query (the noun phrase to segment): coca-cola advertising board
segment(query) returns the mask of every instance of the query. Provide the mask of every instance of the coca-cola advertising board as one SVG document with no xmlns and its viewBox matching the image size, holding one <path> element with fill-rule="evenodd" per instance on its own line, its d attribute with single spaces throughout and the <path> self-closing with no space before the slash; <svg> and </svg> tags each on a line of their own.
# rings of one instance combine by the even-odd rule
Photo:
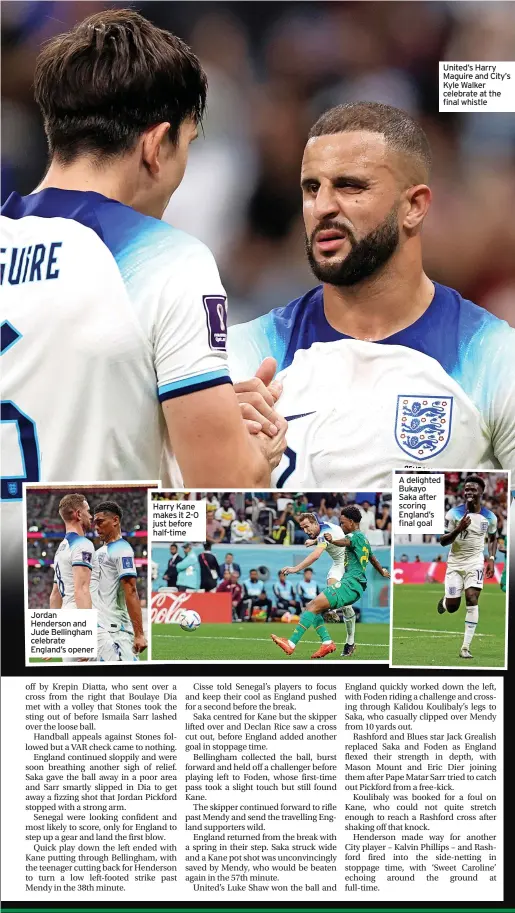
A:
<svg viewBox="0 0 515 913">
<path fill-rule="evenodd" d="M 208 593 L 184 592 L 182 593 L 157 593 L 152 595 L 151 610 L 151 617 L 152 623 L 160 623 L 164 624 L 179 623 L 181 612 L 187 609 L 195 611 L 199 614 L 203 623 L 232 623 L 232 608 L 231 597 L 229 593 Z"/>
</svg>

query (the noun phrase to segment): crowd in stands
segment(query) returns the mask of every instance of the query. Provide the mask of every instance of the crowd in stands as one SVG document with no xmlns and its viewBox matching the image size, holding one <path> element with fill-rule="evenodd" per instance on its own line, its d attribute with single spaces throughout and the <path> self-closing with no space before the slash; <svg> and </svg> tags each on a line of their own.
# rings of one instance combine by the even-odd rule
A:
<svg viewBox="0 0 515 913">
<path fill-rule="evenodd" d="M 507 535 L 508 505 L 509 498 L 507 473 L 498 472 L 479 472 L 474 473 L 485 481 L 485 489 L 482 499 L 483 506 L 490 510 L 498 517 L 498 535 L 503 536 Z M 451 472 L 445 474 L 445 502 L 446 512 L 452 508 L 463 503 L 463 489 L 468 473 Z"/>
<path fill-rule="evenodd" d="M 58 506 L 61 499 L 70 489 L 29 489 L 27 491 L 27 559 L 38 561 L 38 566 L 28 566 L 29 608 L 43 607 L 47 606 L 54 579 L 53 560 L 64 534 L 64 524 L 58 512 Z M 147 559 L 147 490 L 139 487 L 130 488 L 102 487 L 92 489 L 88 487 L 84 493 L 93 514 L 97 504 L 103 501 L 114 501 L 122 508 L 122 535 L 129 540 L 137 559 Z M 139 565 L 138 570 L 138 578 L 137 583 L 140 599 L 146 606 L 147 596 L 147 565 Z M 103 543 L 90 532 L 88 537 L 93 539 L 96 549 Z M 77 486 L 77 491 L 82 492 L 81 486 Z"/>
<path fill-rule="evenodd" d="M 508 516 L 509 496 L 507 472 L 483 471 L 473 473 L 485 481 L 485 489 L 482 499 L 482 505 L 493 512 L 497 518 L 497 532 L 499 539 L 499 552 L 505 551 L 505 543 L 508 532 Z M 451 509 L 464 503 L 463 492 L 465 481 L 470 473 L 466 472 L 445 472 L 445 514 Z M 404 533 L 395 535 L 395 545 L 438 545 L 441 535 L 433 534 L 413 534 Z M 429 560 L 428 557 L 410 556 L 406 554 L 399 556 L 400 561 L 406 561 Z M 446 555 L 438 554 L 431 556 L 431 561 L 445 560 Z"/>
<path fill-rule="evenodd" d="M 104 487 L 93 489 L 89 487 L 83 492 L 93 514 L 96 505 L 104 501 L 115 501 L 121 508 L 123 513 L 122 526 L 122 535 L 129 535 L 135 531 L 147 531 L 147 488 L 108 488 Z M 71 489 L 27 489 L 27 532 L 41 532 L 45 534 L 61 534 L 63 530 L 63 523 L 58 512 L 58 505 L 63 496 L 70 493 Z M 82 488 L 78 484 L 77 491 L 82 493 Z"/>
<path fill-rule="evenodd" d="M 29 609 L 42 608 L 48 608 L 50 595 L 54 581 L 54 571 L 52 567 L 48 566 L 29 566 L 28 571 L 28 605 Z M 137 587 L 142 609 L 146 608 L 147 604 L 147 566 L 138 566 Z"/>
<path fill-rule="evenodd" d="M 382 544 L 389 545 L 391 538 L 391 495 L 387 493 L 291 493 L 283 492 L 218 494 L 210 492 L 207 496 L 206 505 L 207 516 L 206 539 L 210 544 L 227 543 L 233 544 L 246 543 L 261 543 L 286 545 L 303 544 L 307 537 L 300 527 L 299 521 L 303 513 L 315 512 L 320 519 L 339 525 L 341 507 L 356 503 L 362 514 L 361 530 L 367 535 L 371 530 L 380 530 L 382 534 Z"/>
</svg>

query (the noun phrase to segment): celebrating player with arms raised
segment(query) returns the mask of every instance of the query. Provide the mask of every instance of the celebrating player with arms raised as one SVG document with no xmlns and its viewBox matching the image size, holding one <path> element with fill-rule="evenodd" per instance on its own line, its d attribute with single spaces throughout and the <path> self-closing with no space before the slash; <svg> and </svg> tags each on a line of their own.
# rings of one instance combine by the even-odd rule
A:
<svg viewBox="0 0 515 913">
<path fill-rule="evenodd" d="M 482 588 L 484 575 L 488 578 L 494 577 L 495 569 L 494 565 L 497 546 L 497 518 L 494 513 L 480 504 L 485 487 L 485 481 L 479 476 L 471 475 L 466 479 L 463 491 L 464 501 L 462 505 L 453 508 L 446 514 L 445 525 L 447 532 L 439 539 L 442 546 L 451 545 L 448 558 L 445 579 L 445 595 L 438 603 L 438 614 L 457 612 L 460 606 L 462 593 L 465 592 L 466 611 L 464 640 L 459 654 L 461 658 L 468 659 L 473 658 L 469 648 L 477 626 L 479 615 L 478 603 Z M 484 556 L 485 536 L 488 536 L 488 556 L 486 570 Z"/>
<path fill-rule="evenodd" d="M 305 607 L 290 639 L 282 638 L 271 635 L 275 643 L 289 655 L 293 653 L 297 644 L 309 627 L 313 626 L 322 640 L 322 645 L 311 658 L 321 658 L 335 651 L 336 647 L 323 623 L 322 615 L 329 609 L 343 609 L 347 632 L 347 638 L 342 656 L 352 655 L 355 650 L 354 636 L 355 628 L 355 614 L 352 606 L 363 594 L 366 588 L 366 567 L 369 561 L 381 576 L 390 578 L 389 572 L 383 568 L 373 554 L 370 544 L 359 528 L 362 516 L 359 508 L 353 506 L 343 507 L 341 514 L 341 526 L 346 536 L 341 539 L 341 532 L 336 527 L 338 539 L 330 532 L 324 532 L 324 538 L 332 548 L 344 550 L 345 577 L 329 585 Z"/>
</svg>

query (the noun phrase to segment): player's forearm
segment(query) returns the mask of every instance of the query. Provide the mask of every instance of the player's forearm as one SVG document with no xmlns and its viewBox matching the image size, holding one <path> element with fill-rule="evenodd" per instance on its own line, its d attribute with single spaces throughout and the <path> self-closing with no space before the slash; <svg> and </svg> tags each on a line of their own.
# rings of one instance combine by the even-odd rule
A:
<svg viewBox="0 0 515 913">
<path fill-rule="evenodd" d="M 461 531 L 457 527 L 456 529 L 448 533 L 443 534 L 440 539 L 440 545 L 444 546 L 452 544 L 458 537 Z"/>
<path fill-rule="evenodd" d="M 74 586 L 74 596 L 76 607 L 79 609 L 92 609 L 92 603 L 90 590 L 88 585 L 82 585 L 80 586 Z"/>
<path fill-rule="evenodd" d="M 334 545 L 338 547 L 347 547 L 351 545 L 351 540 L 350 540 L 346 538 L 340 540 L 336 540 L 332 539 L 331 541 L 331 545 Z"/>
<path fill-rule="evenodd" d="M 371 565 L 379 574 L 383 575 L 383 567 L 375 556 L 374 554 L 370 553 L 369 557 L 369 561 Z"/>
<path fill-rule="evenodd" d="M 312 565 L 319 557 L 321 553 L 314 552 L 301 561 L 298 565 L 296 565 L 293 571 L 294 573 L 298 573 Z"/>
<path fill-rule="evenodd" d="M 141 606 L 136 586 L 126 590 L 125 595 L 127 608 L 134 632 L 135 637 L 143 635 L 143 626 Z"/>
<path fill-rule="evenodd" d="M 488 540 L 488 558 L 495 560 L 495 558 L 497 551 L 498 540 L 497 537 Z"/>
<path fill-rule="evenodd" d="M 57 586 L 54 585 L 50 595 L 49 602 L 49 609 L 60 609 L 62 606 L 62 598 Z"/>
</svg>

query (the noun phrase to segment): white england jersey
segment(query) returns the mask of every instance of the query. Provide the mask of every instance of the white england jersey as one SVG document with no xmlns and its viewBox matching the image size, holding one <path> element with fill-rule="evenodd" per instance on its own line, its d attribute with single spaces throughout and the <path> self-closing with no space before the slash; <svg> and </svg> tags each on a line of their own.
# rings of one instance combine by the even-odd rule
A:
<svg viewBox="0 0 515 913">
<path fill-rule="evenodd" d="M 476 565 L 482 567 L 484 563 L 485 537 L 497 532 L 497 518 L 495 514 L 486 508 L 482 507 L 479 513 L 467 513 L 471 520 L 470 525 L 460 533 L 450 548 L 447 563 L 448 570 L 459 569 L 468 566 Z M 445 532 L 452 532 L 466 513 L 466 505 L 463 504 L 448 511 L 445 518 Z"/>
<path fill-rule="evenodd" d="M 345 547 L 338 547 L 329 542 L 325 538 L 325 533 L 330 533 L 334 540 L 338 541 L 344 539 L 345 535 L 341 528 L 334 524 L 319 519 L 320 533 L 316 536 L 317 546 L 324 547 L 335 565 L 344 567 L 345 561 Z"/>
<path fill-rule="evenodd" d="M 133 633 L 133 629 L 126 603 L 121 579 L 137 576 L 133 549 L 126 540 L 120 538 L 99 548 L 96 553 L 100 568 L 98 625 L 102 628 L 111 629 L 120 629 L 127 632 Z"/>
<path fill-rule="evenodd" d="M 229 330 L 229 363 L 234 381 L 250 378 L 266 355 L 276 357 L 283 392 L 276 407 L 288 420 L 287 451 L 272 477 L 272 485 L 294 489 L 363 490 L 391 489 L 391 470 L 412 467 L 448 469 L 459 467 L 515 469 L 515 330 L 450 289 L 435 283 L 435 295 L 428 309 L 413 325 L 379 342 L 358 341 L 334 330 L 325 317 L 321 285 L 288 305 Z"/>
<path fill-rule="evenodd" d="M 161 401 L 230 381 L 226 358 L 226 297 L 213 256 L 201 242 L 161 221 L 143 215 L 98 193 L 47 189 L 23 198 L 13 193 L 2 208 L 0 274 L 2 289 L 1 349 L 2 397 L 2 485 L 4 543 L 20 555 L 22 530 L 20 502 L 23 481 L 97 481 L 162 479 L 167 485 L 181 483 L 168 441 Z"/>
<path fill-rule="evenodd" d="M 73 567 L 82 566 L 87 568 L 91 571 L 90 590 L 93 608 L 98 608 L 99 597 L 98 592 L 100 572 L 98 560 L 92 541 L 74 532 L 69 532 L 61 542 L 55 554 L 54 563 L 54 580 L 59 590 L 62 600 L 62 608 L 72 609 L 77 608 L 75 600 L 73 572 Z"/>
</svg>

